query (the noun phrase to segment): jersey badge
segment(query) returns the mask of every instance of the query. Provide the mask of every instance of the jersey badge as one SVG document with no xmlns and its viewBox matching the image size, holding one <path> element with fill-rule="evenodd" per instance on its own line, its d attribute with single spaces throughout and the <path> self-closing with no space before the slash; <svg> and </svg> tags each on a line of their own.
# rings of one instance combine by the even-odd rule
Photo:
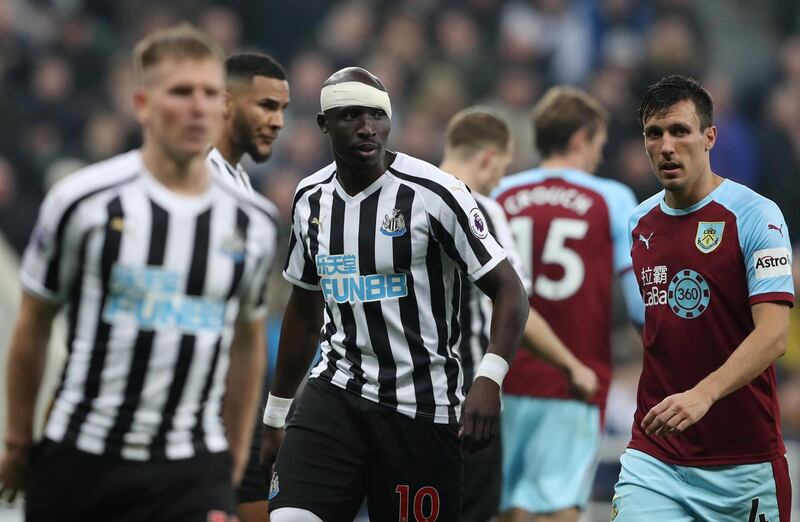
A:
<svg viewBox="0 0 800 522">
<path fill-rule="evenodd" d="M 380 227 L 380 232 L 385 235 L 391 237 L 397 237 L 401 236 L 407 232 L 405 218 L 399 209 L 393 209 L 390 213 L 384 216 L 384 220 Z"/>
<path fill-rule="evenodd" d="M 650 233 L 646 238 L 643 234 L 639 234 L 639 236 L 638 240 L 644 243 L 646 250 L 649 250 L 650 246 L 650 241 L 654 233 Z"/>
<path fill-rule="evenodd" d="M 222 239 L 221 249 L 223 253 L 229 256 L 238 262 L 244 259 L 246 251 L 246 243 L 244 235 L 238 229 L 234 233 Z"/>
<path fill-rule="evenodd" d="M 469 213 L 469 223 L 470 229 L 474 236 L 480 239 L 486 238 L 488 234 L 488 230 L 485 218 L 482 213 L 478 208 L 473 208 Z"/>
<path fill-rule="evenodd" d="M 721 243 L 725 225 L 725 222 L 709 222 L 699 221 L 695 241 L 696 246 L 700 252 L 707 254 L 715 250 Z"/>
<path fill-rule="evenodd" d="M 277 472 L 273 472 L 271 480 L 270 485 L 268 500 L 272 500 L 276 496 L 277 496 L 280 490 L 279 483 L 279 478 Z"/>
<path fill-rule="evenodd" d="M 612 500 L 611 512 L 610 515 L 610 520 L 613 521 L 616 519 L 619 513 L 619 507 L 620 499 L 616 494 Z"/>
</svg>

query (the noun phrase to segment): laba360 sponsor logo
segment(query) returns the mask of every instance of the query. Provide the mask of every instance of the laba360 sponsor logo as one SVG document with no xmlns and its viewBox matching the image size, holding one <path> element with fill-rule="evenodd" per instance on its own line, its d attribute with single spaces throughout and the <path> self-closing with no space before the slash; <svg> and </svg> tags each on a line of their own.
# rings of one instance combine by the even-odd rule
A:
<svg viewBox="0 0 800 522">
<path fill-rule="evenodd" d="M 788 249 L 784 247 L 777 247 L 779 248 L 764 249 L 757 251 L 753 254 L 753 261 L 756 279 L 761 279 L 784 276 L 791 276 L 791 266 L 792 264 L 791 255 Z"/>
</svg>

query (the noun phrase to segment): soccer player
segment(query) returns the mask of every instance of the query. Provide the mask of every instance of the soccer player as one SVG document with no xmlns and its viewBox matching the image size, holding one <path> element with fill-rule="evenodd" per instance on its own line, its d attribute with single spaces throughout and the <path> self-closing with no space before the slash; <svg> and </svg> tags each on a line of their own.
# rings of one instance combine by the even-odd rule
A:
<svg viewBox="0 0 800 522">
<path fill-rule="evenodd" d="M 643 308 L 631 267 L 627 236 L 627 219 L 636 203 L 631 190 L 615 181 L 592 176 L 601 159 L 607 125 L 607 113 L 589 94 L 571 87 L 556 86 L 548 91 L 534 108 L 533 117 L 536 145 L 542 157 L 541 167 L 504 178 L 494 194 L 509 219 L 526 270 L 534 275 L 531 303 L 575 356 L 595 372 L 599 380 L 598 392 L 582 401 L 571 393 L 569 380 L 562 372 L 526 351 L 518 352 L 504 385 L 503 440 L 503 491 L 501 505 L 505 520 L 577 521 L 588 499 L 596 467 L 603 415 L 611 374 L 611 291 L 614 274 L 621 275 L 629 312 L 634 322 L 642 323 Z"/>
<path fill-rule="evenodd" d="M 227 75 L 225 121 L 223 132 L 208 155 L 211 166 L 223 176 L 227 177 L 247 193 L 253 193 L 250 177 L 239 162 L 246 152 L 257 164 L 266 161 L 272 153 L 272 146 L 284 124 L 284 113 L 290 101 L 289 87 L 283 67 L 269 55 L 257 53 L 244 53 L 231 56 L 225 62 Z M 262 426 L 261 414 L 266 397 L 264 393 L 256 416 L 248 461 L 242 481 L 237 491 L 239 502 L 239 516 L 242 522 L 252 522 L 268 520 L 268 491 L 267 478 L 259 464 Z M 277 210 L 271 210 L 272 215 L 277 216 Z M 262 201 L 272 208 L 272 203 Z"/>
<path fill-rule="evenodd" d="M 246 152 L 255 163 L 266 162 L 271 157 L 273 144 L 284 125 L 284 114 L 290 102 L 289 86 L 284 68 L 271 56 L 259 53 L 243 53 L 228 57 L 225 64 L 227 75 L 225 121 L 223 133 L 209 153 L 209 159 L 216 170 L 223 171 L 237 184 L 249 193 L 253 192 L 250 177 L 239 162 Z"/>
<path fill-rule="evenodd" d="M 665 189 L 639 205 L 629 221 L 632 259 L 646 307 L 643 335 L 644 353 L 632 438 L 621 460 L 622 466 L 610 518 L 618 522 L 647 520 L 786 521 L 790 518 L 790 484 L 781 431 L 774 362 L 785 351 L 790 307 L 794 304 L 789 236 L 780 210 L 773 202 L 711 170 L 709 155 L 717 137 L 711 97 L 695 80 L 676 75 L 664 78 L 648 88 L 637 113 L 644 132 L 644 143 L 654 174 Z"/>
<path fill-rule="evenodd" d="M 485 217 L 463 183 L 426 162 L 386 149 L 392 114 L 390 100 L 381 81 L 361 68 L 343 68 L 323 84 L 318 125 L 330 140 L 335 162 L 300 182 L 293 205 L 293 231 L 284 275 L 294 286 L 283 322 L 275 378 L 265 411 L 263 462 L 268 467 L 281 441 L 287 409 L 321 339 L 322 357 L 302 393 L 285 434 L 272 474 L 270 508 L 273 522 L 351 521 L 366 495 L 371 520 L 456 520 L 460 519 L 462 451 L 474 452 L 488 445 L 499 427 L 500 385 L 522 333 L 526 308 L 522 283 L 488 229 Z M 495 302 L 488 348 L 466 400 L 462 394 L 463 379 L 458 354 L 458 273 L 473 280 Z"/>
<path fill-rule="evenodd" d="M 446 144 L 441 169 L 455 176 L 473 190 L 477 205 L 486 218 L 488 228 L 503 247 L 510 261 L 529 290 L 530 282 L 522 267 L 504 211 L 496 202 L 487 196 L 505 174 L 512 157 L 512 143 L 507 123 L 490 108 L 472 107 L 461 111 L 450 120 L 446 132 Z M 466 522 L 486 522 L 496 514 L 499 506 L 502 469 L 501 445 L 498 438 L 485 450 L 465 458 L 464 484 L 461 521 Z M 459 322 L 461 336 L 459 346 L 464 377 L 464 394 L 468 393 L 475 371 L 475 364 L 484 354 L 488 345 L 491 310 L 491 301 L 470 282 L 463 279 L 460 289 L 461 300 Z M 547 360 L 563 371 L 580 397 L 588 398 L 596 391 L 597 379 L 593 372 L 570 353 L 536 311 L 530 308 L 522 345 Z"/>
<path fill-rule="evenodd" d="M 143 128 L 143 147 L 83 169 L 56 185 L 46 197 L 20 270 L 24 295 L 10 350 L 7 381 L 9 402 L 6 447 L 0 466 L 3 489 L 13 495 L 25 487 L 27 521 L 128 520 L 204 522 L 230 520 L 236 508 L 232 485 L 239 481 L 246 462 L 264 363 L 264 287 L 275 249 L 276 229 L 271 211 L 255 196 L 245 195 L 209 169 L 204 158 L 207 144 L 217 139 L 223 123 L 224 57 L 214 42 L 191 26 L 183 25 L 157 32 L 137 44 L 134 53 L 136 115 Z M 67 304 L 69 354 L 42 442 L 32 446 L 33 415 L 53 316 Z"/>
</svg>

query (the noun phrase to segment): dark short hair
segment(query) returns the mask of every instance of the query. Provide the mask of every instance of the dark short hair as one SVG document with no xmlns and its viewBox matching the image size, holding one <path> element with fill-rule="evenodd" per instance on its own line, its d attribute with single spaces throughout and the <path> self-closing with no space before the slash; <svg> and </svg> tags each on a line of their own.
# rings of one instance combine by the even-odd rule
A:
<svg viewBox="0 0 800 522">
<path fill-rule="evenodd" d="M 535 139 L 535 145 L 542 157 L 547 158 L 555 154 L 566 152 L 571 138 L 577 131 L 583 128 L 587 129 L 590 137 L 594 137 L 597 131 L 607 126 L 608 118 L 608 113 L 597 100 L 584 91 L 573 87 L 565 86 L 557 86 L 549 89 L 533 109 L 533 128 Z"/>
<path fill-rule="evenodd" d="M 713 104 L 710 94 L 696 79 L 679 75 L 672 75 L 662 78 L 648 88 L 638 109 L 638 117 L 641 125 L 644 126 L 645 122 L 652 118 L 660 118 L 667 114 L 672 106 L 682 101 L 692 101 L 699 119 L 701 130 L 706 129 L 713 124 Z"/>
<path fill-rule="evenodd" d="M 486 145 L 493 145 L 503 152 L 508 150 L 510 134 L 508 126 L 504 119 L 494 110 L 483 107 L 471 107 L 461 111 L 454 116 L 447 125 L 446 134 L 446 146 L 453 151 L 463 150 L 469 152 L 474 152 Z"/>
<path fill-rule="evenodd" d="M 227 76 L 229 80 L 234 79 L 239 79 L 252 80 L 253 77 L 260 76 L 281 80 L 286 80 L 286 72 L 282 65 L 272 57 L 266 54 L 249 52 L 232 55 L 225 62 Z"/>
</svg>

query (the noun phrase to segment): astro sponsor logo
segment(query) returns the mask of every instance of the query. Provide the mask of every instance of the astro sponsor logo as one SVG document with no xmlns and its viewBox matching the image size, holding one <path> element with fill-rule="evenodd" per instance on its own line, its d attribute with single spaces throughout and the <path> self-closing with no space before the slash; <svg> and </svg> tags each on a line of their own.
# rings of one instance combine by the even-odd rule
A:
<svg viewBox="0 0 800 522">
<path fill-rule="evenodd" d="M 332 255 L 318 254 L 315 259 L 323 295 L 326 300 L 331 299 L 338 303 L 344 303 L 367 302 L 404 297 L 408 295 L 406 274 L 378 274 L 360 275 L 358 268 L 358 257 L 353 254 Z"/>
<path fill-rule="evenodd" d="M 155 267 L 132 267 L 117 264 L 113 267 L 105 306 L 103 310 L 103 320 L 109 323 L 128 318 L 134 318 L 140 330 L 156 330 L 176 328 L 188 333 L 209 332 L 220 332 L 224 329 L 225 307 L 225 300 L 194 296 L 188 296 L 183 293 L 182 276 L 178 273 Z"/>
<path fill-rule="evenodd" d="M 784 247 L 777 247 L 779 248 L 764 249 L 757 251 L 753 254 L 753 261 L 755 272 L 755 278 L 758 280 L 768 278 L 784 276 L 791 276 L 791 272 L 792 260 L 790 251 Z"/>
</svg>

